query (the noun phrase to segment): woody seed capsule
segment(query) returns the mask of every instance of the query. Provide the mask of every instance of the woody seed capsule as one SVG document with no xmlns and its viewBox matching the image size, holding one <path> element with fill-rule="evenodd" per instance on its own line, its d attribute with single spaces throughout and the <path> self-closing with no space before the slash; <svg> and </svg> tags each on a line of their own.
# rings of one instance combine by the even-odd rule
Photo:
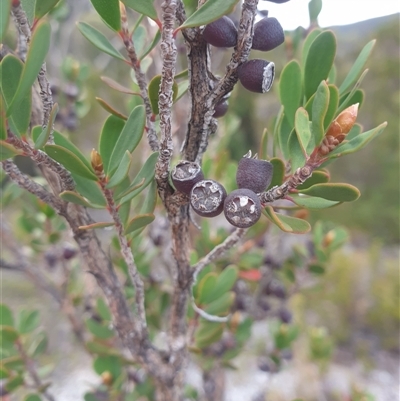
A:
<svg viewBox="0 0 400 401">
<path fill-rule="evenodd" d="M 219 183 L 213 180 L 202 180 L 196 183 L 193 187 L 190 194 L 190 202 L 193 209 L 196 213 L 203 217 L 214 217 L 218 215 L 222 212 L 224 205 L 224 201 L 226 197 L 226 191 L 224 187 Z"/>
<path fill-rule="evenodd" d="M 276 18 L 271 18 L 265 17 L 254 25 L 254 32 L 252 44 L 252 48 L 256 50 L 264 51 L 268 51 L 273 49 L 283 43 L 285 38 L 284 33 L 282 27 Z"/>
<path fill-rule="evenodd" d="M 199 164 L 194 162 L 186 161 L 180 161 L 174 168 L 171 173 L 171 178 L 174 185 L 177 190 L 188 195 L 189 195 L 194 185 L 198 182 L 204 179 L 204 175 Z"/>
<path fill-rule="evenodd" d="M 247 228 L 255 224 L 259 219 L 261 215 L 261 204 L 257 194 L 248 189 L 243 188 L 241 189 L 235 190 L 226 197 L 224 204 L 224 214 L 229 223 L 236 227 L 243 228 Z"/>
<path fill-rule="evenodd" d="M 237 40 L 237 29 L 232 20 L 228 16 L 224 16 L 217 20 L 212 22 L 205 27 L 203 31 L 203 37 L 206 42 L 216 47 L 235 47 Z"/>
<path fill-rule="evenodd" d="M 275 63 L 260 59 L 255 59 L 244 62 L 238 69 L 238 76 L 241 83 L 244 87 L 250 91 L 260 93 L 264 93 L 269 91 L 273 83 L 275 74 Z"/>
</svg>

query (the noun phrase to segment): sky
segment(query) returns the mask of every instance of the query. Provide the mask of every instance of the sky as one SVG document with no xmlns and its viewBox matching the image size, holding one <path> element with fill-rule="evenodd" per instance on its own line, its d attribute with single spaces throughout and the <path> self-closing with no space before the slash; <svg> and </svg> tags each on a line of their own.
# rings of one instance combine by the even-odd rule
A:
<svg viewBox="0 0 400 401">
<path fill-rule="evenodd" d="M 373 18 L 392 14 L 400 12 L 400 0 L 323 0 L 323 5 L 322 10 L 319 16 L 318 20 L 320 27 L 326 27 L 338 25 L 345 25 Z M 286 3 L 280 4 L 264 1 L 259 1 L 259 8 L 269 10 L 269 16 L 277 18 L 285 30 L 293 30 L 299 26 L 308 27 L 309 23 L 308 6 L 309 0 L 292 0 Z"/>
</svg>

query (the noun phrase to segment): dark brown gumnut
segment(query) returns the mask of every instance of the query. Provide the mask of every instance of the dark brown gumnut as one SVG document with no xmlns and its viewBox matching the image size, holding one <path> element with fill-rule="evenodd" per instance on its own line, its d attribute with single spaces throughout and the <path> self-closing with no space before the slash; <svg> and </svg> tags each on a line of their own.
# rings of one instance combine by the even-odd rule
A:
<svg viewBox="0 0 400 401">
<path fill-rule="evenodd" d="M 279 281 L 275 280 L 272 280 L 265 289 L 265 294 L 267 295 L 274 296 L 280 299 L 285 299 L 286 297 L 286 291 L 284 286 Z"/>
<path fill-rule="evenodd" d="M 194 185 L 198 182 L 204 179 L 204 175 L 199 164 L 195 162 L 185 161 L 181 161 L 174 167 L 171 173 L 171 178 L 173 183 L 175 187 L 178 191 L 183 193 L 189 195 Z"/>
<path fill-rule="evenodd" d="M 278 312 L 278 316 L 282 323 L 284 323 L 289 324 L 292 320 L 292 315 L 290 311 L 286 308 L 282 307 Z"/>
<path fill-rule="evenodd" d="M 243 188 L 241 189 L 235 190 L 229 194 L 225 200 L 224 207 L 224 214 L 229 223 L 236 227 L 245 228 L 252 226 L 258 221 L 261 215 L 261 204 L 257 194 L 248 189 Z"/>
<path fill-rule="evenodd" d="M 241 65 L 238 69 L 238 76 L 241 83 L 245 88 L 251 91 L 258 93 L 264 93 L 269 91 L 273 83 L 275 74 L 275 67 L 274 63 L 266 60 L 257 59 L 247 61 Z"/>
<path fill-rule="evenodd" d="M 225 115 L 228 109 L 228 104 L 227 100 L 224 99 L 224 100 L 220 102 L 215 105 L 213 117 L 216 118 L 217 118 L 221 117 Z"/>
<path fill-rule="evenodd" d="M 228 16 L 224 16 L 217 20 L 212 22 L 205 27 L 203 31 L 203 37 L 206 42 L 216 47 L 234 47 L 237 42 L 237 29 L 232 21 Z"/>
<path fill-rule="evenodd" d="M 264 18 L 254 25 L 254 32 L 252 44 L 252 49 L 263 51 L 269 51 L 277 47 L 285 41 L 284 32 L 281 25 L 276 18 L 269 18 Z"/>
<path fill-rule="evenodd" d="M 226 191 L 224 187 L 219 183 L 213 180 L 206 179 L 198 182 L 194 185 L 190 194 L 190 202 L 193 209 L 196 213 L 203 217 L 214 217 L 220 214 L 224 207 L 224 201 L 226 197 Z"/>
<path fill-rule="evenodd" d="M 239 188 L 244 188 L 249 189 L 256 193 L 260 193 L 264 191 L 270 184 L 272 179 L 273 171 L 273 165 L 269 162 L 265 160 L 261 160 L 245 156 L 239 161 L 236 177 L 236 181 Z"/>
<path fill-rule="evenodd" d="M 69 260 L 76 256 L 77 252 L 77 250 L 73 247 L 69 245 L 65 245 L 63 248 L 63 257 L 65 260 Z"/>
</svg>

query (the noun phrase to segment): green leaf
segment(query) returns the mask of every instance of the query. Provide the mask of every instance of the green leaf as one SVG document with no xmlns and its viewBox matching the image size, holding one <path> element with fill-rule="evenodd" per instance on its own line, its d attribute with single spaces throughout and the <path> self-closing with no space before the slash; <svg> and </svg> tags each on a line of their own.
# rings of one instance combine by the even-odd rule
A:
<svg viewBox="0 0 400 401">
<path fill-rule="evenodd" d="M 361 75 L 357 82 L 351 91 L 347 96 L 343 96 L 340 100 L 340 105 L 337 111 L 337 114 L 341 113 L 344 109 L 348 107 L 354 96 L 362 82 L 368 72 L 367 68 Z"/>
<path fill-rule="evenodd" d="M 122 198 L 118 204 L 122 204 L 133 199 L 135 197 L 147 187 L 152 181 L 155 175 L 155 166 L 157 162 L 158 156 L 158 152 L 153 152 L 150 156 L 146 161 L 142 168 L 135 178 L 132 182 L 130 188 L 122 194 L 118 196 L 118 199 Z M 140 187 L 133 190 L 131 189 L 136 187 L 144 179 L 143 183 Z"/>
<path fill-rule="evenodd" d="M 4 0 L 0 2 L 0 43 L 4 42 L 3 41 L 3 36 L 7 28 L 10 14 L 11 4 L 11 0 Z"/>
<path fill-rule="evenodd" d="M 295 118 L 295 128 L 298 140 L 302 148 L 304 153 L 305 153 L 309 142 L 311 138 L 311 134 L 309 122 L 309 117 L 307 111 L 301 107 L 296 111 Z"/>
<path fill-rule="evenodd" d="M 139 54 L 139 60 L 143 60 L 155 47 L 157 45 L 161 38 L 161 32 L 162 31 L 158 30 L 151 43 L 143 50 L 141 54 Z"/>
<path fill-rule="evenodd" d="M 56 103 L 55 103 L 52 108 L 49 118 L 48 125 L 44 128 L 39 136 L 35 142 L 35 149 L 39 149 L 43 147 L 47 142 L 50 136 L 56 116 L 59 110 L 58 104 Z"/>
<path fill-rule="evenodd" d="M 294 127 L 294 122 L 296 110 L 297 110 L 301 103 L 302 95 L 302 80 L 301 69 L 300 65 L 297 60 L 293 60 L 287 64 L 282 71 L 279 82 L 279 92 L 281 103 L 284 107 L 285 115 L 289 122 L 292 128 Z"/>
<path fill-rule="evenodd" d="M 106 321 L 110 321 L 112 320 L 112 316 L 109 308 L 103 298 L 98 298 L 96 304 L 96 308 L 98 312 L 102 319 Z"/>
<path fill-rule="evenodd" d="M 290 154 L 288 146 L 290 136 L 293 130 L 288 121 L 286 118 L 283 118 L 279 126 L 279 142 L 280 148 L 285 160 L 291 159 L 290 158 Z"/>
<path fill-rule="evenodd" d="M 3 60 L 1 64 L 0 75 L 0 85 L 4 100 L 4 107 L 10 106 L 20 83 L 21 76 L 24 68 L 22 61 L 10 53 Z M 25 96 L 20 102 L 19 107 L 15 108 L 10 117 L 15 128 L 14 133 L 18 136 L 24 135 L 27 131 L 29 126 L 31 115 L 31 88 L 28 88 Z M 5 123 L 5 116 L 3 116 L 4 120 Z"/>
<path fill-rule="evenodd" d="M 127 150 L 120 161 L 120 163 L 118 167 L 107 183 L 106 188 L 112 188 L 121 183 L 128 174 L 131 164 L 132 160 L 132 157 L 129 151 Z"/>
<path fill-rule="evenodd" d="M 349 202 L 357 200 L 359 198 L 360 194 L 359 190 L 355 187 L 349 184 L 337 183 L 323 183 L 321 184 L 316 184 L 307 189 L 300 191 L 301 193 L 334 201 L 343 202 Z"/>
<path fill-rule="evenodd" d="M 354 138 L 349 141 L 342 144 L 332 152 L 329 154 L 330 158 L 336 158 L 348 154 L 353 153 L 361 149 L 367 145 L 370 141 L 382 133 L 388 124 L 385 122 L 371 130 L 358 135 Z"/>
<path fill-rule="evenodd" d="M 24 384 L 24 379 L 22 375 L 22 374 L 9 379 L 6 383 L 5 386 L 6 391 L 9 393 L 13 392 L 15 390 L 23 384 Z"/>
<path fill-rule="evenodd" d="M 158 18 L 156 10 L 154 6 L 154 0 L 122 0 L 123 3 L 128 7 L 134 10 L 139 13 L 147 16 L 153 20 L 158 22 Z"/>
<path fill-rule="evenodd" d="M 110 87 L 115 90 L 125 94 L 136 95 L 140 96 L 140 93 L 135 92 L 132 90 L 120 84 L 114 80 L 110 78 L 105 76 L 101 76 L 100 79 Z"/>
<path fill-rule="evenodd" d="M 311 174 L 313 175 L 302 184 L 298 186 L 297 185 L 297 190 L 300 190 L 308 188 L 313 185 L 320 183 L 324 183 L 328 182 L 330 178 L 329 173 L 325 172 L 327 171 L 316 170 Z"/>
<path fill-rule="evenodd" d="M 87 179 L 75 174 L 71 174 L 75 182 L 75 190 L 81 195 L 89 201 L 91 207 L 95 206 L 97 208 L 101 208 L 99 207 L 105 208 L 107 204 L 103 194 L 97 182 Z"/>
<path fill-rule="evenodd" d="M 87 225 L 79 226 L 79 229 L 82 230 L 100 229 L 110 227 L 115 225 L 115 223 L 113 222 L 96 222 L 98 223 L 94 223 Z"/>
<path fill-rule="evenodd" d="M 35 19 L 39 19 L 41 18 L 55 7 L 60 0 L 36 0 L 35 13 Z"/>
<path fill-rule="evenodd" d="M 102 158 L 103 163 L 103 167 L 106 174 L 109 172 L 109 163 L 111 155 L 114 149 L 116 144 L 126 122 L 115 116 L 111 115 L 107 119 L 104 125 L 100 136 L 99 147 L 99 152 Z"/>
<path fill-rule="evenodd" d="M 0 340 L 1 348 L 6 349 L 13 349 L 13 343 L 18 339 L 19 335 L 18 331 L 14 328 L 10 326 L 0 326 Z"/>
<path fill-rule="evenodd" d="M 3 98 L 4 97 L 0 95 L 0 140 L 6 140 L 7 138 L 6 118 L 5 102 Z M 0 66 L 0 80 L 2 76 L 1 68 L 1 64 Z M 1 81 L 0 83 L 0 92 L 1 90 Z"/>
<path fill-rule="evenodd" d="M 210 272 L 203 277 L 199 283 L 197 293 L 198 291 L 198 296 L 196 300 L 196 302 L 199 306 L 201 305 L 208 304 L 212 299 L 213 294 L 217 281 L 217 274 L 213 272 Z"/>
<path fill-rule="evenodd" d="M 273 166 L 273 176 L 271 182 L 271 183 L 268 188 L 269 189 L 275 186 L 278 186 L 282 184 L 284 179 L 285 171 L 285 164 L 282 159 L 277 158 L 273 158 L 269 160 Z"/>
<path fill-rule="evenodd" d="M 322 81 L 319 85 L 315 96 L 312 108 L 312 130 L 313 146 L 318 146 L 321 142 L 324 136 L 324 121 L 329 105 L 329 98 L 330 92 L 326 81 Z"/>
<path fill-rule="evenodd" d="M 188 28 L 191 27 L 195 27 L 208 24 L 218 19 L 223 16 L 228 14 L 232 12 L 239 0 L 209 0 L 205 3 L 190 16 L 178 29 Z"/>
<path fill-rule="evenodd" d="M 69 171 L 76 174 L 88 179 L 97 181 L 98 179 L 96 175 L 79 159 L 79 157 L 69 150 L 65 148 L 58 145 L 46 145 L 44 148 L 45 152 L 52 158 L 61 164 Z"/>
<path fill-rule="evenodd" d="M 154 214 L 150 213 L 148 214 L 144 214 L 136 216 L 128 223 L 126 228 L 125 229 L 125 235 L 148 225 L 153 222 L 155 218 Z"/>
<path fill-rule="evenodd" d="M 320 13 L 322 9 L 322 0 L 311 0 L 308 5 L 309 11 L 310 22 L 316 22 Z"/>
<path fill-rule="evenodd" d="M 90 0 L 93 6 L 97 12 L 107 25 L 116 32 L 120 31 L 121 27 L 121 19 L 119 5 L 119 0 Z"/>
<path fill-rule="evenodd" d="M 210 296 L 210 300 L 214 301 L 216 299 L 225 293 L 231 290 L 237 280 L 238 276 L 238 270 L 237 266 L 231 265 L 224 269 L 218 277 L 214 289 L 214 294 Z"/>
<path fill-rule="evenodd" d="M 302 52 L 302 65 L 304 66 L 306 62 L 309 50 L 314 40 L 319 36 L 322 31 L 321 29 L 317 28 L 318 29 L 313 29 L 307 36 L 304 42 Z"/>
<path fill-rule="evenodd" d="M 136 52 L 136 54 L 141 54 L 144 48 L 146 41 L 148 37 L 148 34 L 147 29 L 140 25 L 134 29 L 132 37 Z"/>
<path fill-rule="evenodd" d="M 342 103 L 347 102 L 344 104 L 348 105 L 352 105 L 358 103 L 359 103 L 359 109 L 360 109 L 363 103 L 365 95 L 364 91 L 361 89 L 356 89 L 352 94 L 350 98 L 348 94 L 343 95 L 339 100 L 339 104 L 342 109 Z"/>
<path fill-rule="evenodd" d="M 35 14 L 35 8 L 37 0 L 20 0 L 22 7 L 26 14 L 29 22 L 30 26 L 32 26 Z"/>
<path fill-rule="evenodd" d="M 205 309 L 204 308 L 205 312 L 211 315 L 218 316 L 224 316 L 228 314 L 231 307 L 234 301 L 235 297 L 235 293 L 231 291 L 222 294 L 220 297 L 213 301 L 209 303 Z"/>
<path fill-rule="evenodd" d="M 376 40 L 372 40 L 363 48 L 358 57 L 352 66 L 348 74 L 342 83 L 339 88 L 339 92 L 342 96 L 359 78 L 362 71 L 372 51 L 375 44 Z"/>
<path fill-rule="evenodd" d="M 114 335 L 114 331 L 103 325 L 92 319 L 88 319 L 85 323 L 89 331 L 96 337 L 100 339 L 108 339 L 113 337 Z"/>
<path fill-rule="evenodd" d="M 97 48 L 101 51 L 113 57 L 121 60 L 126 61 L 123 55 L 117 50 L 113 46 L 105 36 L 99 31 L 90 25 L 84 22 L 77 22 L 77 26 L 81 33 Z"/>
<path fill-rule="evenodd" d="M 30 345 L 28 353 L 30 356 L 34 358 L 42 354 L 46 351 L 48 344 L 48 340 L 47 336 L 45 332 L 42 332 L 35 336 L 33 343 Z"/>
<path fill-rule="evenodd" d="M 295 171 L 298 168 L 304 165 L 306 160 L 307 155 L 306 152 L 302 147 L 300 142 L 299 141 L 295 130 L 293 130 L 289 138 L 288 145 L 288 147 L 290 155 L 291 171 Z"/>
<path fill-rule="evenodd" d="M 18 87 L 12 100 L 7 109 L 7 116 L 12 115 L 14 108 L 19 107 L 22 101 L 30 92 L 31 88 L 35 81 L 41 68 L 49 49 L 50 43 L 51 28 L 49 22 L 40 22 L 34 30 L 30 43 L 25 63 L 22 72 Z"/>
<path fill-rule="evenodd" d="M 314 274 L 320 275 L 325 273 L 325 267 L 319 264 L 313 263 L 308 266 L 308 271 Z"/>
<path fill-rule="evenodd" d="M 0 326 L 9 326 L 14 327 L 14 321 L 13 314 L 11 310 L 6 304 L 2 303 L 0 305 Z"/>
<path fill-rule="evenodd" d="M 338 88 L 334 85 L 328 85 L 329 91 L 329 103 L 328 108 L 325 115 L 324 122 L 324 130 L 328 130 L 327 129 L 335 117 L 339 102 L 339 93 Z"/>
<path fill-rule="evenodd" d="M 127 116 L 117 110 L 103 99 L 99 97 L 95 97 L 96 101 L 100 104 L 101 107 L 111 114 L 117 117 L 126 121 L 127 120 Z"/>
<path fill-rule="evenodd" d="M 356 123 L 352 128 L 348 134 L 347 133 L 346 140 L 349 141 L 350 141 L 358 136 L 362 133 L 362 127 L 361 125 Z"/>
<path fill-rule="evenodd" d="M 109 168 L 109 173 L 112 173 L 118 166 L 123 156 L 127 150 L 131 153 L 133 152 L 139 143 L 143 135 L 145 124 L 146 117 L 144 105 L 140 105 L 135 107 L 130 114 L 123 128 L 121 133 L 118 138 L 113 151 L 110 157 Z"/>
<path fill-rule="evenodd" d="M 22 310 L 19 315 L 18 329 L 21 334 L 26 334 L 31 332 L 35 330 L 39 325 L 40 324 L 39 311 L 35 310 L 30 311 L 28 310 Z"/>
<path fill-rule="evenodd" d="M 212 322 L 201 320 L 199 327 L 195 334 L 195 343 L 198 348 L 204 348 L 219 340 L 223 333 L 224 327 L 224 323 L 220 323 Z"/>
<path fill-rule="evenodd" d="M 293 202 L 299 206 L 309 209 L 320 209 L 329 208 L 337 205 L 341 202 L 335 201 L 333 201 L 322 198 L 310 196 L 307 196 L 291 195 L 291 200 L 292 198 Z"/>
<path fill-rule="evenodd" d="M 332 67 L 336 51 L 336 38 L 332 31 L 327 30 L 319 34 L 312 43 L 308 52 L 305 64 L 304 77 L 304 86 L 306 99 L 309 99 L 316 91 L 322 80 L 326 80 Z"/>
<path fill-rule="evenodd" d="M 6 160 L 7 159 L 12 158 L 16 155 L 23 154 L 23 152 L 17 149 L 16 149 L 10 144 L 2 140 L 0 140 L 0 161 Z"/>
<path fill-rule="evenodd" d="M 268 219 L 279 227 L 282 231 L 291 233 L 302 234 L 308 232 L 311 228 L 308 222 L 302 219 L 296 218 L 289 216 L 280 214 L 275 212 L 271 206 L 267 206 L 263 212 L 263 214 L 267 216 Z"/>
<path fill-rule="evenodd" d="M 159 102 L 159 91 L 161 80 L 161 75 L 155 75 L 157 76 L 153 77 L 148 86 L 148 92 L 153 114 L 158 115 L 159 113 L 158 100 Z M 178 86 L 176 82 L 174 80 L 172 89 L 173 91 L 173 101 L 175 101 L 178 94 Z"/>
<path fill-rule="evenodd" d="M 102 205 L 99 205 L 93 204 L 89 202 L 83 197 L 79 194 L 75 192 L 71 191 L 64 191 L 60 193 L 59 197 L 65 201 L 80 205 L 85 207 L 98 209 L 102 209 L 106 206 Z"/>
<path fill-rule="evenodd" d="M 24 399 L 24 401 L 42 401 L 42 399 L 39 395 L 35 394 L 29 394 L 31 395 L 27 395 Z M 40 0 L 39 1 L 40 3 Z"/>
<path fill-rule="evenodd" d="M 107 356 L 100 356 L 95 359 L 93 366 L 95 372 L 99 375 L 107 371 L 110 372 L 114 380 L 119 377 L 122 372 L 121 359 L 116 356 L 109 355 Z"/>
</svg>

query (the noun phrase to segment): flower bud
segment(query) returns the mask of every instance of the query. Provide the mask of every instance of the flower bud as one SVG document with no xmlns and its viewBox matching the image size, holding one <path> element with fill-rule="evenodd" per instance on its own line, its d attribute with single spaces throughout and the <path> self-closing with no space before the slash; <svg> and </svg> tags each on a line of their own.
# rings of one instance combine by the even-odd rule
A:
<svg viewBox="0 0 400 401">
<path fill-rule="evenodd" d="M 357 117 L 359 102 L 349 107 L 340 113 L 336 119 L 332 122 L 327 131 L 325 136 L 331 136 L 339 140 L 339 144 L 343 141 L 345 137 L 350 131 L 354 125 Z"/>
<path fill-rule="evenodd" d="M 99 153 L 94 149 L 92 149 L 91 154 L 91 164 L 97 175 L 98 174 L 103 172 L 103 166 L 102 159 Z"/>
</svg>

